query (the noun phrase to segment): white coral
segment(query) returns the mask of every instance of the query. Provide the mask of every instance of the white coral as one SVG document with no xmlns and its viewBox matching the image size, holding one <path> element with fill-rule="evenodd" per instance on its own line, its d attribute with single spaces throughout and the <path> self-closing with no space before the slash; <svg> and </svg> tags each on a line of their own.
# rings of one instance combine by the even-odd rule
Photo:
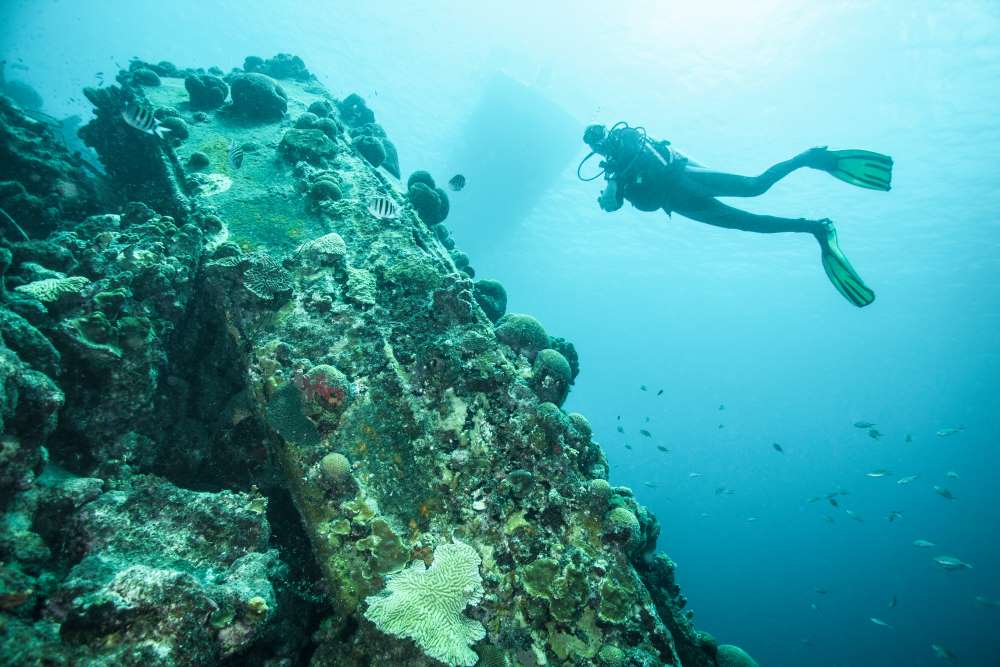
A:
<svg viewBox="0 0 1000 667">
<path fill-rule="evenodd" d="M 80 276 L 61 278 L 50 278 L 36 281 L 16 287 L 15 291 L 20 292 L 46 303 L 55 301 L 65 294 L 77 293 L 91 282 L 87 277 Z"/>
<path fill-rule="evenodd" d="M 410 638 L 429 656 L 449 665 L 465 667 L 475 665 L 479 657 L 469 646 L 485 637 L 485 629 L 481 623 L 461 614 L 467 605 L 479 603 L 483 594 L 482 580 L 479 571 L 481 560 L 475 549 L 466 543 L 443 544 L 436 548 L 432 565 L 428 568 L 419 560 L 402 572 L 388 577 L 386 589 L 379 594 L 366 599 L 369 606 L 364 616 L 374 623 L 382 632 L 399 637 Z"/>
</svg>

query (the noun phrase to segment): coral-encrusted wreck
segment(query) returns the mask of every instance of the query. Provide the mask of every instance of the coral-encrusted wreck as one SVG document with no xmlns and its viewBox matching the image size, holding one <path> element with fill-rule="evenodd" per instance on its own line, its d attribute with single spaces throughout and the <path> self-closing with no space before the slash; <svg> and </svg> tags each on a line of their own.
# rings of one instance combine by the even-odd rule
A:
<svg viewBox="0 0 1000 667">
<path fill-rule="evenodd" d="M 444 227 L 449 197 L 425 171 L 400 184 L 397 151 L 360 96 L 334 97 L 291 55 L 251 59 L 230 74 L 135 61 L 112 88 L 86 90 L 97 114 L 80 134 L 98 152 L 105 176 L 90 175 L 45 128 L 0 98 L 0 269 L 3 273 L 0 340 L 0 655 L 16 664 L 161 665 L 263 664 L 368 665 L 717 665 L 715 641 L 692 629 L 667 556 L 654 552 L 660 526 L 627 488 L 608 485 L 606 462 L 585 417 L 560 409 L 580 367 L 571 342 L 550 335 L 533 316 L 506 313 L 506 295 L 497 281 L 479 279 Z M 148 107 L 167 131 L 165 140 L 125 123 L 126 105 Z"/>
</svg>

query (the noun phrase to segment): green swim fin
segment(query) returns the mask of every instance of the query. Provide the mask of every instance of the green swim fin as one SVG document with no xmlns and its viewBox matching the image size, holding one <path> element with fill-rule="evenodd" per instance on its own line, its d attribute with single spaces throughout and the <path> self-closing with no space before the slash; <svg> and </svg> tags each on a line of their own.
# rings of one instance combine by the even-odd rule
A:
<svg viewBox="0 0 1000 667">
<path fill-rule="evenodd" d="M 841 294 L 855 306 L 862 307 L 869 305 L 875 300 L 875 295 L 852 266 L 840 248 L 836 230 L 832 222 L 827 224 L 825 237 L 819 239 L 822 250 L 822 265 L 830 281 Z"/>
<path fill-rule="evenodd" d="M 889 191 L 891 187 L 893 161 L 891 157 L 870 151 L 858 149 L 827 151 L 835 162 L 826 170 L 833 176 L 845 182 L 860 187 L 883 191 Z"/>
</svg>

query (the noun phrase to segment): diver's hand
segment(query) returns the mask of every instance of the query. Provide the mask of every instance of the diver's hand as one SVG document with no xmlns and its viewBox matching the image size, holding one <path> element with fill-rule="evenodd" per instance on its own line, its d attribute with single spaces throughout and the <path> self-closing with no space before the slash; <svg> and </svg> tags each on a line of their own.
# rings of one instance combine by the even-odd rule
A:
<svg viewBox="0 0 1000 667">
<path fill-rule="evenodd" d="M 618 183 L 612 178 L 599 198 L 598 202 L 602 210 L 609 212 L 615 211 L 622 207 L 618 197 Z"/>
</svg>

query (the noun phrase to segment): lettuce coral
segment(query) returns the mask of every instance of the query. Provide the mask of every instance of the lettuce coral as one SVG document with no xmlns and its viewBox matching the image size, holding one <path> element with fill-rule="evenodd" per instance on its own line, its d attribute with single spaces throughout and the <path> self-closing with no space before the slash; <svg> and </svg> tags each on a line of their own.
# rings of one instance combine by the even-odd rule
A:
<svg viewBox="0 0 1000 667">
<path fill-rule="evenodd" d="M 485 637 L 485 629 L 481 623 L 461 615 L 466 606 L 479 603 L 483 593 L 482 580 L 479 572 L 480 558 L 474 548 L 464 542 L 440 545 L 435 549 L 433 564 L 427 569 L 419 559 L 403 572 L 388 577 L 386 588 L 381 594 L 367 597 L 368 606 L 365 617 L 376 625 L 380 631 L 394 636 L 412 639 L 429 656 L 451 666 L 473 666 L 479 658 L 469 646 Z"/>
</svg>

